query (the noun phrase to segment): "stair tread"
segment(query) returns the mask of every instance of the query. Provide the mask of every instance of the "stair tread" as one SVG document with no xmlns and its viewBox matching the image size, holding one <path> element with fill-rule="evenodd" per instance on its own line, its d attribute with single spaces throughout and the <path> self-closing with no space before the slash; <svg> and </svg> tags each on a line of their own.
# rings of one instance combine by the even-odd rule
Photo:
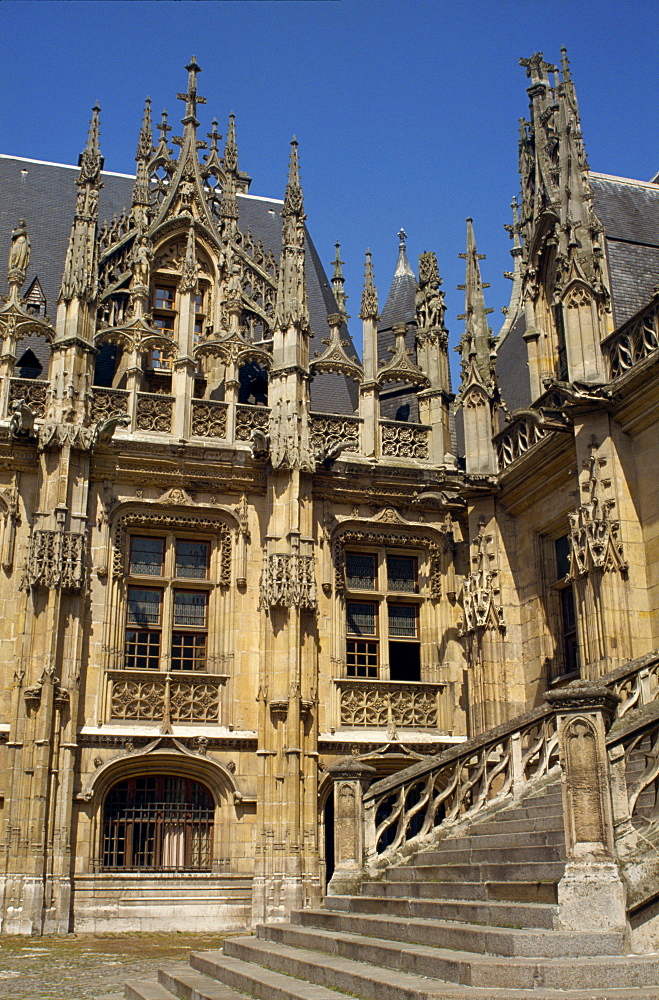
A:
<svg viewBox="0 0 659 1000">
<path fill-rule="evenodd" d="M 141 980 L 131 979 L 126 982 L 124 987 L 127 1000 L 177 1000 L 174 994 L 165 989 L 157 980 L 149 979 Z"/>
<path fill-rule="evenodd" d="M 354 1000 L 354 996 L 316 984 L 292 977 L 263 966 L 232 957 L 222 952 L 206 952 L 191 954 L 191 960 L 205 959 L 220 968 L 224 968 L 239 975 L 248 977 L 255 982 L 259 982 L 267 986 L 286 991 L 286 995 L 297 1000 Z M 236 941 L 253 940 L 236 938 L 231 940 Z M 259 995 L 250 993 L 249 996 Z M 294 952 L 298 949 L 289 949 Z"/>
<path fill-rule="evenodd" d="M 166 979 L 172 979 L 175 983 L 183 985 L 193 993 L 195 1000 L 236 1000 L 249 1000 L 248 995 L 237 991 L 228 986 L 215 981 L 203 974 L 194 970 L 188 965 L 169 967 L 161 971 L 159 975 Z M 171 996 L 178 997 L 178 993 L 172 993 Z"/>
<path fill-rule="evenodd" d="M 573 948 L 576 953 L 560 955 L 566 960 L 589 957 L 606 958 L 629 957 L 621 953 L 623 942 L 623 933 L 597 932 L 584 932 L 581 936 L 574 932 L 532 928 L 491 927 L 483 924 L 468 924 L 457 921 L 437 921 L 411 918 L 405 921 L 405 926 L 411 933 L 409 938 L 391 937 L 381 937 L 372 930 L 384 933 L 391 928 L 398 930 L 402 927 L 399 918 L 393 917 L 336 913 L 337 921 L 344 920 L 355 924 L 357 930 L 341 929 L 333 927 L 314 927 L 311 923 L 279 925 L 301 934 L 311 932 L 320 939 L 328 936 L 334 941 L 340 934 L 342 942 L 360 938 L 371 943 L 377 941 L 394 948 L 416 949 L 428 947 L 430 957 L 435 951 L 458 952 L 450 943 L 426 944 L 422 941 L 415 940 L 414 932 L 417 927 L 430 928 L 439 936 L 442 931 L 457 933 L 466 943 L 471 940 L 472 944 L 480 938 L 484 945 L 482 950 L 461 949 L 459 953 L 469 960 L 474 956 L 496 959 L 522 959 L 528 961 L 544 961 L 555 957 L 551 955 L 514 953 L 508 954 L 486 950 L 487 943 L 495 944 L 499 938 L 499 947 L 516 945 L 520 949 L 525 941 L 542 945 Z M 611 944 L 611 948 L 593 956 L 592 951 L 593 944 L 605 946 Z M 268 934 L 267 925 L 262 925 L 266 938 Z M 366 929 L 362 925 L 366 922 L 372 925 Z M 614 948 L 618 943 L 617 954 Z"/>
</svg>

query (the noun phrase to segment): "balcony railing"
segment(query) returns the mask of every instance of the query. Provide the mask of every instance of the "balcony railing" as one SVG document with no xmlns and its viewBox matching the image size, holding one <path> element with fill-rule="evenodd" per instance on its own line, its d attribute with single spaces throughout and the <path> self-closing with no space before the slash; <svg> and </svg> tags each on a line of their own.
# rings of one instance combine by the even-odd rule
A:
<svg viewBox="0 0 659 1000">
<path fill-rule="evenodd" d="M 161 673 L 153 671 L 114 670 L 109 672 L 109 715 L 111 720 L 153 722 L 169 721 L 179 723 L 221 723 L 221 693 L 227 679 L 224 675 Z"/>
<path fill-rule="evenodd" d="M 50 383 L 46 380 L 10 378 L 9 409 L 10 414 L 16 402 L 23 401 L 29 405 L 36 418 L 45 418 L 47 393 Z"/>
<path fill-rule="evenodd" d="M 174 397 L 148 393 L 137 393 L 136 426 L 137 430 L 167 433 L 171 431 Z"/>
<path fill-rule="evenodd" d="M 405 729 L 447 731 L 450 706 L 447 705 L 448 684 L 438 683 L 374 680 L 343 678 L 334 681 L 338 697 L 338 719 L 340 728 Z"/>
</svg>

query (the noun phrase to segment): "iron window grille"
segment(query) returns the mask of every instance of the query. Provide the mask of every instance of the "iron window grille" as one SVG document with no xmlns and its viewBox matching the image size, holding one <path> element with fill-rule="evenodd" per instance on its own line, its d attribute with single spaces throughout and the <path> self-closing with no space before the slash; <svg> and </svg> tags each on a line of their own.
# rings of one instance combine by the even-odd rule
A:
<svg viewBox="0 0 659 1000">
<path fill-rule="evenodd" d="M 119 782 L 110 791 L 104 804 L 102 842 L 102 869 L 107 871 L 128 870 L 155 871 L 210 871 L 212 867 L 212 849 L 214 814 L 214 801 L 208 789 L 199 782 L 170 775 L 157 775 L 131 778 Z"/>
</svg>

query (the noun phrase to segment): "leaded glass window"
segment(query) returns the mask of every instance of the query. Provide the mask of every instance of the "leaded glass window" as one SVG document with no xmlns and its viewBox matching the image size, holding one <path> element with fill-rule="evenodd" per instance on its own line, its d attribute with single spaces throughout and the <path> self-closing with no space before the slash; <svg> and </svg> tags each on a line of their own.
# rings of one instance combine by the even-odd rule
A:
<svg viewBox="0 0 659 1000">
<path fill-rule="evenodd" d="M 417 589 L 416 576 L 416 559 L 412 557 L 393 555 L 387 555 L 387 569 L 388 587 L 389 591 L 414 593 Z"/>
<path fill-rule="evenodd" d="M 347 585 L 349 589 L 366 590 L 374 590 L 376 585 L 376 556 L 372 554 L 365 554 L 349 552 L 346 555 L 346 569 Z"/>
</svg>

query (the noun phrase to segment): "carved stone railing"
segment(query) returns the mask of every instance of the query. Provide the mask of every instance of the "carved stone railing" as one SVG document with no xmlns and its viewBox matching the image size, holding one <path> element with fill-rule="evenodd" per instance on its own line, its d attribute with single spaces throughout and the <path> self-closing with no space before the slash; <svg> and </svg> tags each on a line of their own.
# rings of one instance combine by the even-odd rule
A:
<svg viewBox="0 0 659 1000">
<path fill-rule="evenodd" d="M 101 421 L 113 416 L 119 416 L 128 413 L 130 393 L 126 390 L 121 390 L 106 388 L 94 387 L 92 394 L 91 417 L 93 421 Z"/>
<path fill-rule="evenodd" d="M 227 433 L 227 424 L 228 404 L 224 402 L 192 400 L 192 435 L 196 436 L 226 439 Z"/>
<path fill-rule="evenodd" d="M 608 360 L 610 378 L 615 379 L 647 357 L 659 348 L 659 302 L 656 298 L 653 302 L 603 342 L 602 348 Z"/>
<path fill-rule="evenodd" d="M 267 431 L 269 423 L 270 413 L 270 407 L 243 404 L 236 404 L 236 428 L 235 432 L 236 440 L 245 442 L 249 441 L 253 430 L 256 429 Z"/>
<path fill-rule="evenodd" d="M 9 405 L 9 413 L 11 414 L 14 403 L 24 401 L 28 404 L 37 418 L 45 418 L 47 393 L 50 383 L 46 380 L 11 378 L 10 382 Z"/>
<path fill-rule="evenodd" d="M 494 440 L 498 459 L 499 470 L 502 471 L 532 448 L 548 434 L 547 430 L 538 425 L 537 421 L 527 415 L 523 415 L 513 419 L 511 423 L 495 436 Z"/>
<path fill-rule="evenodd" d="M 139 393 L 137 397 L 136 428 L 143 431 L 167 432 L 171 431 L 174 397 L 148 393 Z"/>
<path fill-rule="evenodd" d="M 149 671 L 118 670 L 109 672 L 109 716 L 111 720 L 153 722 L 168 721 L 174 723 L 221 723 L 221 690 L 227 679 L 224 675 L 164 673 Z"/>
<path fill-rule="evenodd" d="M 559 734 L 570 734 L 569 718 L 587 718 L 592 700 L 608 702 L 616 716 L 606 742 L 614 805 L 605 808 L 612 815 L 617 837 L 630 833 L 634 816 L 642 809 L 645 823 L 649 814 L 659 830 L 659 705 L 659 650 L 654 651 L 590 684 L 580 681 L 546 694 L 548 704 L 440 754 L 377 782 L 364 792 L 359 838 L 364 844 L 361 872 L 372 872 L 412 853 L 435 835 L 439 826 L 443 832 L 514 800 L 559 766 Z M 593 787 L 604 780 L 599 773 L 593 776 Z M 583 778 L 577 767 L 575 774 L 577 785 Z M 632 708 L 640 710 L 629 716 Z"/>
<path fill-rule="evenodd" d="M 621 699 L 616 718 L 621 719 L 632 709 L 648 705 L 656 699 L 659 694 L 659 655 L 656 650 L 607 674 L 603 680 Z"/>
<path fill-rule="evenodd" d="M 519 794 L 526 785 L 546 775 L 558 762 L 558 741 L 555 713 L 546 706 L 431 759 L 374 784 L 364 797 L 364 820 L 369 830 L 368 843 L 373 859 L 379 854 L 381 863 L 389 863 L 402 845 L 414 838 L 422 839 L 433 832 L 441 823 L 444 827 L 471 817 L 505 799 L 514 791 Z"/>
<path fill-rule="evenodd" d="M 341 728 L 414 729 L 441 730 L 445 727 L 445 715 L 443 699 L 447 684 L 343 678 L 334 681 L 338 694 L 338 715 Z"/>
<path fill-rule="evenodd" d="M 419 460 L 428 460 L 431 426 L 398 421 L 380 420 L 381 454 L 387 457 L 409 458 Z"/>
<path fill-rule="evenodd" d="M 351 416 L 334 415 L 321 413 L 310 413 L 310 434 L 311 446 L 314 456 L 318 459 L 335 451 L 342 445 L 342 452 L 349 453 L 360 453 L 360 429 L 363 422 L 362 418 Z"/>
</svg>

